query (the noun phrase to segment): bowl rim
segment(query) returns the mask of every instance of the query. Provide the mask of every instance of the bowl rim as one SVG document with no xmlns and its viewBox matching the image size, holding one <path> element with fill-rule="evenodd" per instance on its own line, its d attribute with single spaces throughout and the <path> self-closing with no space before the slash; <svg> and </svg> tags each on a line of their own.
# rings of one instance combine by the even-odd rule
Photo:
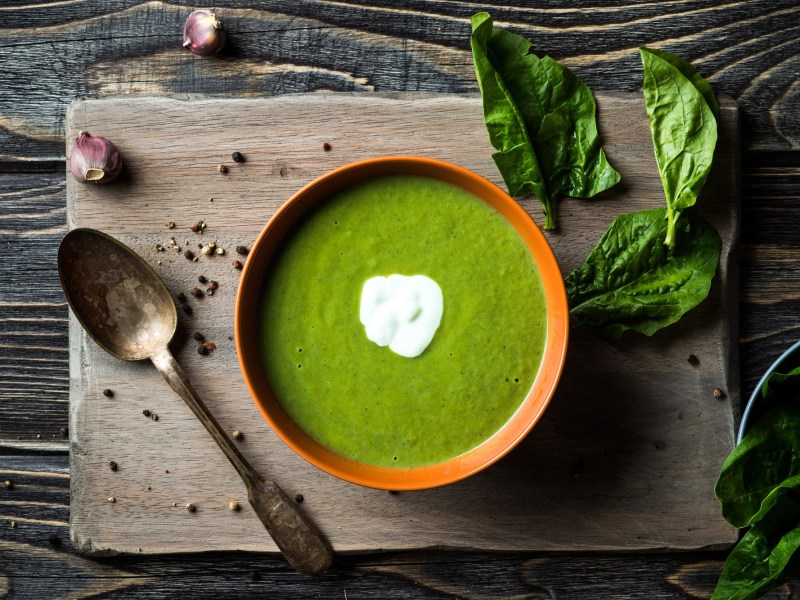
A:
<svg viewBox="0 0 800 600">
<path fill-rule="evenodd" d="M 742 415 L 736 441 L 737 445 L 741 443 L 746 434 L 748 429 L 753 425 L 750 420 L 756 411 L 756 406 L 759 404 L 761 396 L 761 390 L 764 384 L 771 375 L 779 369 L 782 365 L 796 354 L 800 354 L 800 341 L 797 341 L 781 354 L 764 373 L 755 387 L 749 398 Z M 800 356 L 798 356 L 798 366 L 800 366 Z"/>
<path fill-rule="evenodd" d="M 251 247 L 239 284 L 235 303 L 234 326 L 238 362 L 252 399 L 271 428 L 294 452 L 316 467 L 338 478 L 362 486 L 396 491 L 434 488 L 464 479 L 492 465 L 511 451 L 537 424 L 553 397 L 565 365 L 569 334 L 569 317 L 565 286 L 557 260 L 545 236 L 524 208 L 503 190 L 483 177 L 461 166 L 437 159 L 403 155 L 374 157 L 349 163 L 329 171 L 305 185 L 291 196 L 268 221 Z M 260 290 L 272 256 L 263 258 L 264 268 L 257 271 L 253 259 L 272 231 L 301 200 L 328 185 L 338 186 L 340 177 L 353 175 L 349 182 L 326 193 L 298 213 L 285 231 L 279 235 L 277 243 L 289 234 L 297 219 L 333 193 L 362 181 L 389 174 L 368 175 L 371 169 L 398 169 L 407 167 L 411 175 L 420 175 L 420 171 L 438 171 L 442 176 L 427 175 L 462 187 L 495 209 L 515 229 L 529 249 L 542 281 L 547 307 L 547 331 L 542 359 L 534 381 L 519 407 L 504 425 L 484 442 L 461 455 L 436 464 L 410 468 L 378 467 L 346 458 L 327 449 L 295 425 L 282 410 L 273 416 L 266 404 L 279 404 L 274 397 L 264 400 L 258 381 L 259 372 L 251 373 L 248 366 L 255 358 L 248 358 L 246 343 L 254 335 L 245 330 L 244 305 L 252 289 Z M 264 379 L 267 395 L 273 394 Z M 473 188 L 480 188 L 483 194 L 476 193 Z"/>
</svg>

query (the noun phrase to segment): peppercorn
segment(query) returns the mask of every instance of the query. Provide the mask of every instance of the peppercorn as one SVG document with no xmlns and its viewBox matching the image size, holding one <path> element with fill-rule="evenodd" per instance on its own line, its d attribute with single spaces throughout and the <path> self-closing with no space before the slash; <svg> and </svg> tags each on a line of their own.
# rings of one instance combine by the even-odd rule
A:
<svg viewBox="0 0 800 600">
<path fill-rule="evenodd" d="M 228 171 L 227 167 L 225 165 L 221 164 L 217 166 L 217 171 L 222 174 L 226 174 Z"/>
<path fill-rule="evenodd" d="M 176 225 L 175 226 L 175 222 L 171 221 L 170 221 L 166 223 L 166 227 L 170 229 L 174 229 Z"/>
<path fill-rule="evenodd" d="M 209 354 L 209 350 L 204 346 L 200 345 L 197 349 L 198 354 L 205 356 Z"/>
<path fill-rule="evenodd" d="M 183 307 L 184 312 L 189 316 L 190 316 L 193 314 L 193 310 L 191 306 L 187 304 L 184 304 Z"/>
<path fill-rule="evenodd" d="M 185 258 L 189 259 L 190 260 L 194 258 L 194 253 L 190 250 L 186 249 L 184 253 Z"/>
<path fill-rule="evenodd" d="M 208 286 L 207 286 L 209 290 L 214 290 L 218 289 L 219 285 L 217 281 L 211 280 L 213 281 L 208 282 Z"/>
<path fill-rule="evenodd" d="M 232 433 L 232 436 L 234 440 L 241 441 L 244 439 L 244 434 L 238 430 L 234 430 Z"/>
<path fill-rule="evenodd" d="M 142 412 L 142 414 L 146 417 L 150 417 L 151 415 L 151 411 L 147 410 L 149 409 L 144 409 Z"/>
<path fill-rule="evenodd" d="M 155 413 L 151 413 L 150 415 L 150 419 L 154 421 L 158 421 L 159 418 L 157 414 Z"/>
<path fill-rule="evenodd" d="M 295 498 L 295 502 L 299 504 L 303 502 L 304 500 L 304 496 L 301 494 L 296 494 L 294 500 Z"/>
<path fill-rule="evenodd" d="M 232 263 L 232 265 L 235 269 L 240 270 L 243 268 L 243 265 L 241 261 L 237 260 L 233 260 Z"/>
<path fill-rule="evenodd" d="M 238 254 L 243 256 L 247 255 L 249 251 L 247 247 L 243 245 L 237 245 L 235 249 Z"/>
<path fill-rule="evenodd" d="M 232 500 L 229 504 L 229 508 L 230 510 L 235 512 L 240 510 L 240 506 L 238 502 Z"/>
<path fill-rule="evenodd" d="M 181 303 L 184 303 L 188 300 L 183 292 L 179 292 L 176 296 L 177 300 Z"/>
<path fill-rule="evenodd" d="M 712 393 L 713 397 L 717 399 L 724 399 L 725 397 L 725 393 L 719 388 L 715 388 Z"/>
<path fill-rule="evenodd" d="M 114 396 L 114 392 L 110 389 L 104 389 L 102 392 L 102 394 L 106 397 L 112 397 Z"/>
<path fill-rule="evenodd" d="M 61 541 L 58 535 L 54 533 L 49 535 L 48 540 L 51 545 L 55 547 L 59 547 L 61 545 Z"/>
<path fill-rule="evenodd" d="M 116 472 L 118 469 L 118 464 L 114 461 L 113 460 L 109 462 L 109 466 L 110 470 Z"/>
<path fill-rule="evenodd" d="M 237 163 L 244 162 L 244 158 L 242 154 L 240 152 L 236 151 L 232 153 L 231 157 L 233 161 Z"/>
<path fill-rule="evenodd" d="M 7 479 L 7 480 L 4 481 L 3 484 L 5 488 L 10 490 L 14 489 L 14 485 L 12 481 Z"/>
<path fill-rule="evenodd" d="M 326 152 L 331 150 L 331 146 L 328 142 L 324 142 L 322 146 L 324 151 L 326 151 Z"/>
<path fill-rule="evenodd" d="M 199 332 L 195 332 L 193 335 L 194 340 L 201 342 L 205 340 L 205 336 L 201 333 Z"/>
<path fill-rule="evenodd" d="M 189 503 L 185 507 L 188 512 L 192 513 L 196 511 L 196 507 L 193 504 Z"/>
<path fill-rule="evenodd" d="M 698 366 L 700 362 L 697 356 L 693 354 L 690 354 L 687 360 L 690 365 L 694 366 Z"/>
<path fill-rule="evenodd" d="M 59 432 L 62 437 L 67 437 L 68 435 L 68 428 L 64 426 L 63 426 L 59 428 Z"/>
<path fill-rule="evenodd" d="M 203 296 L 203 292 L 199 288 L 195 287 L 191 289 L 191 293 L 194 297 L 199 298 Z"/>
<path fill-rule="evenodd" d="M 112 497 L 108 497 L 107 500 L 110 503 L 115 503 L 116 501 L 115 497 L 111 496 Z"/>
<path fill-rule="evenodd" d="M 204 275 L 200 275 L 199 277 L 198 275 L 198 282 L 202 284 L 208 283 L 206 282 L 208 281 L 207 279 Z"/>
</svg>

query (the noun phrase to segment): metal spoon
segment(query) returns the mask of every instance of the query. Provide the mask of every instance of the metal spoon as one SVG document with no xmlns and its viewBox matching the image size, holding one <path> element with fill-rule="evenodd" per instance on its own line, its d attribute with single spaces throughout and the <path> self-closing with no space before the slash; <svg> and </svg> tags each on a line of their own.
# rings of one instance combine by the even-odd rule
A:
<svg viewBox="0 0 800 600">
<path fill-rule="evenodd" d="M 242 455 L 201 400 L 168 348 L 177 326 L 176 306 L 168 289 L 156 272 L 135 252 L 117 240 L 102 232 L 90 229 L 74 229 L 62 239 L 58 254 L 58 271 L 67 300 L 75 315 L 87 332 L 105 351 L 118 358 L 131 361 L 150 359 L 172 388 L 183 398 L 217 443 L 246 484 L 250 504 L 290 564 L 301 573 L 316 574 L 328 568 L 333 561 L 332 547 L 312 523 L 273 481 L 263 479 Z"/>
</svg>

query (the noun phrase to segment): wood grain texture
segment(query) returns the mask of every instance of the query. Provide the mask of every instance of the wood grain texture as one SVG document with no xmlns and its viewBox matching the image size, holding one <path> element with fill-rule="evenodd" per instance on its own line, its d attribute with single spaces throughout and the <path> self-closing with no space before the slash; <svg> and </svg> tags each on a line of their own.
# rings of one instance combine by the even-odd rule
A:
<svg viewBox="0 0 800 600">
<path fill-rule="evenodd" d="M 246 430 L 242 451 L 258 470 L 279 483 L 292 496 L 299 491 L 307 498 L 303 506 L 339 551 L 440 547 L 498 549 L 623 549 L 700 548 L 730 543 L 734 533 L 721 518 L 711 485 L 732 444 L 732 402 L 738 402 L 738 372 L 728 316 L 735 315 L 735 271 L 729 263 L 738 230 L 737 112 L 734 103 L 724 102 L 717 173 L 701 205 L 724 239 L 722 266 L 709 301 L 673 328 L 649 339 L 633 336 L 614 346 L 587 333 L 573 334 L 565 376 L 550 409 L 530 437 L 500 464 L 466 481 L 436 490 L 394 496 L 340 482 L 305 463 L 280 442 L 258 415 L 239 374 L 232 340 L 232 307 L 238 276 L 228 257 L 191 261 L 174 251 L 156 252 L 173 234 L 184 249 L 213 239 L 228 249 L 251 242 L 275 210 L 299 187 L 333 167 L 376 154 L 420 154 L 457 162 L 500 183 L 480 117 L 482 104 L 477 96 L 380 97 L 373 94 L 313 94 L 254 101 L 107 100 L 77 103 L 70 112 L 68 131 L 77 132 L 92 124 L 112 136 L 127 162 L 126 179 L 104 187 L 67 182 L 69 226 L 95 227 L 119 237 L 153 263 L 174 293 L 193 287 L 200 273 L 221 283 L 213 297 L 191 300 L 194 316 L 182 319 L 181 338 L 173 349 L 200 394 L 224 428 Z M 273 548 L 265 536 L 247 535 L 259 526 L 248 509 L 234 515 L 227 510 L 228 500 L 243 498 L 243 485 L 203 429 L 148 365 L 123 363 L 107 356 L 73 327 L 71 376 L 72 534 L 77 544 L 88 553 L 189 551 L 198 548 L 251 550 Z M 601 135 L 610 160 L 622 174 L 625 185 L 591 202 L 564 200 L 560 206 L 561 230 L 549 238 L 564 274 L 578 266 L 616 213 L 663 205 L 663 192 L 652 152 L 643 101 L 637 96 L 598 96 Z M 210 357 L 199 356 L 187 339 L 197 329 L 220 346 Z M 191 140 L 203 134 L 205 145 L 188 144 L 170 126 L 178 120 Z M 190 223 L 202 218 L 209 226 L 202 236 L 189 231 Z M 227 159 L 233 149 L 244 153 L 247 162 L 236 164 Z M 542 213 L 533 198 L 523 203 L 536 218 Z M 730 396 L 722 403 L 710 395 L 717 386 Z M 141 416 L 144 408 L 159 413 L 157 424 Z M 701 367 L 693 367 L 685 360 L 692 352 L 701 358 Z M 179 508 L 190 501 L 199 511 L 190 515 Z M 99 394 L 105 386 L 116 391 L 113 400 Z M 228 163 L 228 174 L 217 173 L 217 163 Z M 121 465 L 117 473 L 107 469 L 109 459 Z M 329 141 L 334 149 L 324 153 L 321 142 Z"/>
<path fill-rule="evenodd" d="M 10 491 L 0 486 L 0 598 L 118 598 L 211 599 L 240 597 L 321 598 L 358 598 L 413 599 L 461 598 L 478 600 L 559 599 L 583 598 L 590 587 L 592 598 L 667 600 L 708 598 L 719 574 L 724 554 L 715 552 L 652 555 L 567 553 L 563 554 L 480 553 L 429 551 L 340 556 L 333 570 L 319 578 L 298 576 L 280 557 L 254 553 L 212 553 L 159 556 L 132 556 L 93 560 L 76 555 L 66 538 L 69 500 L 67 458 L 0 457 L 0 479 L 11 478 L 17 485 Z M 767 600 L 799 599 L 800 586 L 790 583 L 766 596 Z"/>
<path fill-rule="evenodd" d="M 469 92 L 477 90 L 469 50 L 469 17 L 479 7 L 450 0 L 399 2 L 384 0 L 341 2 L 302 0 L 288 3 L 281 0 L 222 1 L 216 5 L 229 33 L 229 47 L 223 56 L 204 60 L 185 52 L 179 44 L 182 25 L 192 5 L 184 3 L 73 0 L 53 3 L 9 3 L 0 8 L 0 27 L 4 42 L 0 49 L 0 63 L 13 77 L 0 90 L 0 162 L 50 162 L 63 158 L 62 132 L 66 105 L 75 98 L 129 95 L 177 94 L 181 96 L 258 97 L 306 91 L 396 91 Z M 632 91 L 640 88 L 642 75 L 637 49 L 641 44 L 664 48 L 691 60 L 717 89 L 738 99 L 742 110 L 746 149 L 800 149 L 800 86 L 796 77 L 800 66 L 800 7 L 796 0 L 683 0 L 659 3 L 578 1 L 568 4 L 552 0 L 503 6 L 481 5 L 494 13 L 498 24 L 533 40 L 536 50 L 564 61 L 596 91 Z"/>
</svg>

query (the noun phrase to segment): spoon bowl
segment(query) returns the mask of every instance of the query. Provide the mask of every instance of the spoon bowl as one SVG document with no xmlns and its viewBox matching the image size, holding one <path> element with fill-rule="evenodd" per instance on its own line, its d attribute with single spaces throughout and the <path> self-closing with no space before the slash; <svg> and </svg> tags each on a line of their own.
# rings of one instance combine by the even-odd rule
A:
<svg viewBox="0 0 800 600">
<path fill-rule="evenodd" d="M 58 268 L 62 286 L 75 315 L 89 335 L 107 352 L 120 359 L 132 361 L 150 358 L 167 345 L 177 329 L 177 314 L 175 304 L 169 291 L 161 278 L 150 266 L 128 247 L 107 234 L 89 229 L 74 229 L 66 235 L 58 251 Z"/>
<path fill-rule="evenodd" d="M 75 229 L 67 234 L 59 247 L 58 258 L 59 275 L 67 300 L 75 315 L 89 335 L 107 352 L 118 358 L 131 361 L 149 359 L 177 394 L 182 397 L 235 468 L 246 485 L 250 504 L 290 564 L 303 574 L 319 574 L 332 564 L 333 554 L 331 546 L 314 525 L 286 495 L 277 484 L 261 477 L 233 443 L 191 385 L 188 377 L 167 348 L 177 328 L 177 312 L 172 296 L 161 278 L 139 255 L 119 241 L 104 233 L 90 229 Z"/>
</svg>

